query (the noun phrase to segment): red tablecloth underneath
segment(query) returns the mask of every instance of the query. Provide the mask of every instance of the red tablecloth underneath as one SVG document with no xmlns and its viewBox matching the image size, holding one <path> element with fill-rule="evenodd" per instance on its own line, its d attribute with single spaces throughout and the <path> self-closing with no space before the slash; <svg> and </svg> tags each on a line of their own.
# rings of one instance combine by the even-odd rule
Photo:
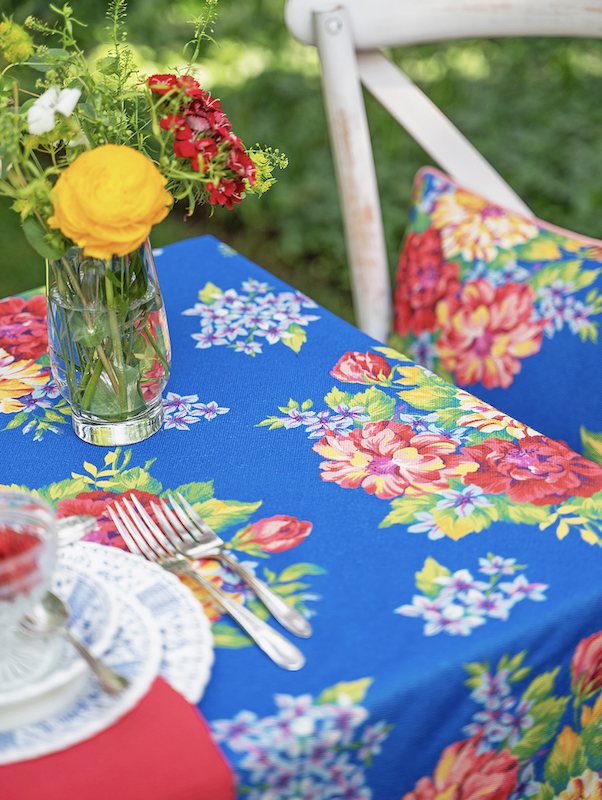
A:
<svg viewBox="0 0 602 800">
<path fill-rule="evenodd" d="M 148 694 L 142 699 L 138 706 L 113 726 L 90 739 L 60 752 L 36 759 L 0 767 L 0 797 L 4 800 L 145 800 L 234 800 L 234 779 L 229 766 L 211 738 L 206 724 L 199 712 L 161 678 L 157 678 Z"/>
</svg>

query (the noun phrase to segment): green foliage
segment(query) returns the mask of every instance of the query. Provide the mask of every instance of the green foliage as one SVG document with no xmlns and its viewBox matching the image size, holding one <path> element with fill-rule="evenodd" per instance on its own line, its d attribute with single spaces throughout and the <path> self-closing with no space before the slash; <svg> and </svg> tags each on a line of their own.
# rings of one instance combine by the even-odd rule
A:
<svg viewBox="0 0 602 800">
<path fill-rule="evenodd" d="M 589 431 L 583 426 L 581 426 L 580 431 L 581 439 L 583 447 L 583 452 L 584 456 L 597 463 L 602 465 L 602 433 Z"/>
<path fill-rule="evenodd" d="M 555 681 L 559 668 L 552 671 L 544 673 L 536 677 L 529 685 L 522 696 L 522 700 L 531 700 L 533 704 L 529 712 L 533 720 L 533 726 L 526 731 L 516 745 L 512 749 L 512 753 L 522 760 L 532 757 L 544 744 L 552 739 L 557 733 L 560 721 L 565 713 L 570 697 L 559 697 L 552 695 Z M 546 779 L 550 779 L 547 772 Z"/>
<path fill-rule="evenodd" d="M 383 520 L 378 527 L 389 527 L 395 524 L 408 524 L 416 521 L 415 514 L 422 511 L 425 512 L 431 511 L 437 500 L 430 495 L 422 495 L 418 496 L 404 496 L 391 500 L 391 511 Z"/>
<path fill-rule="evenodd" d="M 523 700 L 531 700 L 538 701 L 546 699 L 551 693 L 554 686 L 555 679 L 559 671 L 557 667 L 555 670 L 541 674 L 534 679 L 524 693 L 522 697 Z"/>
<path fill-rule="evenodd" d="M 251 646 L 255 643 L 239 629 L 232 624 L 221 621 L 213 624 L 211 629 L 215 647 L 223 647 L 233 649 L 239 649 L 243 647 Z"/>
<path fill-rule="evenodd" d="M 243 141 L 260 142 L 283 149 L 291 162 L 271 191 L 261 198 L 250 198 L 233 211 L 202 209 L 184 224 L 177 211 L 152 232 L 155 247 L 182 238 L 210 232 L 348 320 L 352 319 L 348 272 L 338 200 L 315 51 L 294 42 L 282 20 L 283 0 L 220 0 L 214 35 L 220 47 L 205 42 L 200 54 L 205 84 L 222 102 Z M 597 102 L 602 66 L 602 42 L 592 40 L 538 39 L 499 39 L 406 47 L 390 54 L 497 169 L 537 215 L 563 227 L 602 238 L 602 106 Z M 390 267 L 394 268 L 405 228 L 413 175 L 431 159 L 370 96 L 366 97 L 381 195 Z M 129 43 L 140 57 L 166 67 L 182 57 L 180 43 L 188 39 L 186 22 L 203 7 L 199 0 L 129 0 L 128 9 Z M 43 263 L 32 252 L 1 201 L 0 224 L 5 244 L 0 255 L 0 296 L 42 283 Z M 77 32 L 85 51 L 90 54 L 103 34 L 105 4 L 94 0 L 77 0 L 77 15 L 89 25 Z M 29 13 L 52 23 L 45 0 L 4 0 L 3 10 L 21 24 Z"/>
<path fill-rule="evenodd" d="M 445 576 L 449 576 L 451 573 L 449 569 L 439 564 L 436 560 L 429 556 L 425 561 L 422 570 L 415 573 L 416 583 L 416 588 L 428 597 L 435 598 L 440 592 L 442 587 L 441 584 L 435 582 L 435 578 Z"/>
<path fill-rule="evenodd" d="M 389 396 L 385 392 L 373 386 L 362 393 L 359 393 L 353 396 L 352 401 L 354 405 L 365 407 L 366 411 L 372 422 L 391 419 L 394 415 L 395 411 L 396 403 L 395 399 Z"/>
<path fill-rule="evenodd" d="M 305 329 L 294 323 L 289 326 L 287 330 L 288 336 L 282 338 L 281 340 L 284 345 L 292 349 L 296 353 L 298 354 L 302 346 L 307 340 L 307 335 Z"/>
<path fill-rule="evenodd" d="M 557 738 L 545 763 L 544 776 L 554 789 L 559 792 L 565 789 L 570 778 L 581 775 L 588 766 L 588 760 L 582 740 L 568 726 L 563 733 Z"/>
<path fill-rule="evenodd" d="M 363 700 L 370 686 L 373 682 L 373 678 L 366 678 L 348 682 L 341 682 L 323 691 L 316 700 L 316 704 L 337 703 L 339 696 L 343 695 L 351 698 L 354 704 L 360 704 Z"/>
</svg>

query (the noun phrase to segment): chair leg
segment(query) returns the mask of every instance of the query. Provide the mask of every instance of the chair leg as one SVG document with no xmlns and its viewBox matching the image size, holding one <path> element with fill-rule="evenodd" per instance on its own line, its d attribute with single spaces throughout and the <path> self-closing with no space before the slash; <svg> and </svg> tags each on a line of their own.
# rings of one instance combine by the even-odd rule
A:
<svg viewBox="0 0 602 800">
<path fill-rule="evenodd" d="M 316 40 L 321 62 L 323 89 L 344 221 L 355 311 L 359 329 L 381 341 L 385 341 L 389 335 L 392 303 L 389 272 L 380 204 L 370 137 L 352 33 L 347 12 L 341 7 L 334 10 L 313 12 Z"/>
</svg>

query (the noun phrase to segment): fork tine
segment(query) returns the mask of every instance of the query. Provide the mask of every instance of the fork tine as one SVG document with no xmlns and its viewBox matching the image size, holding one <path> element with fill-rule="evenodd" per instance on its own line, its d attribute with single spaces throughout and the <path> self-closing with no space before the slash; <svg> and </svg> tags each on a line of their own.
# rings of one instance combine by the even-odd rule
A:
<svg viewBox="0 0 602 800">
<path fill-rule="evenodd" d="M 175 549 L 156 526 L 150 517 L 151 527 L 147 526 L 130 503 L 126 497 L 122 502 L 128 512 L 130 520 L 136 528 L 140 535 L 139 539 L 142 539 L 148 546 L 159 560 L 175 555 Z M 159 534 L 159 539 L 155 538 L 153 529 L 156 529 Z"/>
<path fill-rule="evenodd" d="M 145 536 L 145 531 L 144 524 L 130 504 L 125 498 L 121 504 L 115 501 L 114 506 L 122 522 L 126 529 L 128 536 L 126 543 L 133 541 L 137 550 L 141 552 L 148 560 L 158 561 L 165 555 L 159 550 L 158 543 L 153 544 L 149 539 L 153 539 L 149 532 Z"/>
<path fill-rule="evenodd" d="M 139 547 L 137 542 L 133 539 L 125 525 L 122 521 L 120 517 L 121 510 L 118 508 L 119 515 L 115 513 L 115 512 L 111 506 L 106 507 L 119 533 L 122 537 L 129 551 L 135 554 L 139 554 L 154 561 Z"/>
<path fill-rule="evenodd" d="M 191 520 L 195 523 L 202 532 L 212 534 L 214 533 L 205 521 L 196 511 L 193 507 L 180 492 L 175 492 Z M 174 502 L 171 496 L 172 503 Z"/>
<path fill-rule="evenodd" d="M 193 520 L 185 512 L 175 500 L 173 496 L 169 494 L 168 498 L 171 504 L 171 507 L 186 530 L 195 543 L 199 540 L 195 535 L 198 531 L 198 530 Z"/>
<path fill-rule="evenodd" d="M 140 515 L 150 530 L 154 537 L 163 548 L 169 555 L 175 555 L 175 548 L 172 542 L 155 522 L 137 498 L 133 494 L 131 498 Z"/>
<path fill-rule="evenodd" d="M 167 509 L 163 501 L 159 500 L 160 506 L 151 501 L 151 506 L 163 533 L 173 547 L 179 552 L 178 548 L 182 545 L 183 541 L 181 536 L 176 532 L 170 524 L 164 512 Z"/>
<path fill-rule="evenodd" d="M 153 509 L 159 520 L 159 523 L 164 532 L 171 541 L 174 534 L 179 543 L 196 543 L 196 540 L 192 538 L 177 516 L 172 511 L 163 499 L 158 498 L 160 508 L 151 502 Z"/>
</svg>

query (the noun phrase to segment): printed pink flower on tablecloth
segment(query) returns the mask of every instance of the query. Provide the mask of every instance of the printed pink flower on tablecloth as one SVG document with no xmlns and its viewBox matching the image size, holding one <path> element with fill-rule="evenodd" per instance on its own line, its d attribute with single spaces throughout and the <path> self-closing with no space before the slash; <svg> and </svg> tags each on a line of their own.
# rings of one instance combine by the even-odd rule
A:
<svg viewBox="0 0 602 800">
<path fill-rule="evenodd" d="M 328 434 L 314 445 L 313 450 L 328 459 L 320 464 L 322 470 L 321 477 L 324 481 L 336 482 L 344 488 L 362 488 L 367 492 L 383 499 L 388 499 L 406 494 L 417 495 L 446 489 L 449 485 L 447 478 L 478 468 L 469 458 L 456 452 L 456 443 L 438 433 L 416 433 L 410 425 L 388 421 L 380 421 L 366 424 L 361 428 L 355 428 L 348 436 Z"/>
<path fill-rule="evenodd" d="M 540 436 L 527 436 L 516 442 L 492 438 L 478 445 L 472 445 L 461 448 L 463 454 L 479 465 L 477 470 L 464 476 L 463 483 L 480 486 L 485 493 L 506 494 L 510 502 L 529 503 L 539 506 L 561 503 L 573 496 L 589 497 L 602 488 L 602 467 L 572 451 L 565 444 Z"/>
<path fill-rule="evenodd" d="M 524 244 L 538 235 L 539 231 L 538 227 L 527 219 L 490 203 L 482 198 L 465 191 L 458 190 L 447 192 L 437 201 L 432 216 L 435 227 L 441 231 L 443 250 L 446 259 L 460 256 L 467 261 L 479 260 L 489 262 L 493 261 L 499 249 L 508 249 L 518 245 Z"/>
<path fill-rule="evenodd" d="M 245 534 L 244 543 L 253 545 L 263 552 L 274 553 L 286 551 L 298 545 L 312 532 L 312 522 L 302 521 L 294 517 L 283 515 L 274 515 L 274 516 L 260 520 L 251 524 Z"/>
<path fill-rule="evenodd" d="M 47 351 L 47 331 L 46 300 L 45 296 L 37 295 L 28 299 L 14 297 L 0 301 L 0 347 L 10 354 L 22 359 L 37 359 Z"/>
<path fill-rule="evenodd" d="M 68 498 L 60 501 L 57 505 L 57 513 L 59 518 L 67 517 L 73 515 L 88 515 L 96 517 L 97 523 L 95 530 L 85 536 L 85 540 L 107 545 L 111 545 L 127 550 L 125 543 L 117 531 L 114 523 L 108 512 L 107 507 L 115 501 L 131 497 L 133 494 L 150 513 L 150 501 L 157 501 L 157 497 L 153 494 L 135 489 L 121 493 L 99 490 L 79 493 L 75 498 Z"/>
<path fill-rule="evenodd" d="M 497 753 L 494 749 L 479 754 L 480 736 L 475 737 L 454 743 L 443 750 L 432 777 L 421 778 L 415 785 L 414 790 L 404 794 L 402 800 L 506 800 L 516 786 L 520 760 L 506 748 Z"/>
<path fill-rule="evenodd" d="M 425 331 L 433 331 L 437 322 L 435 311 L 436 303 L 446 296 L 456 294 L 460 288 L 458 264 L 443 260 L 440 234 L 435 228 L 430 227 L 421 233 L 411 233 L 407 238 L 400 257 L 396 277 L 396 287 L 394 300 L 395 318 L 394 328 L 399 335 L 405 336 L 411 331 L 417 335 Z"/>
<path fill-rule="evenodd" d="M 535 295 L 528 285 L 509 283 L 497 289 L 483 278 L 465 285 L 459 295 L 441 300 L 437 305 L 437 317 L 443 333 L 436 344 L 444 368 L 454 373 L 458 384 L 465 385 L 480 382 L 489 389 L 499 386 L 506 388 L 512 384 L 514 377 L 521 369 L 520 360 L 537 353 L 541 347 L 544 322 L 531 320 Z"/>
<path fill-rule="evenodd" d="M 391 367 L 383 356 L 369 352 L 346 352 L 339 360 L 330 373 L 332 377 L 342 382 L 373 383 L 384 379 L 388 379 L 391 373 Z"/>
<path fill-rule="evenodd" d="M 580 641 L 575 650 L 571 662 L 571 689 L 581 698 L 586 699 L 602 688 L 602 630 Z"/>
</svg>

